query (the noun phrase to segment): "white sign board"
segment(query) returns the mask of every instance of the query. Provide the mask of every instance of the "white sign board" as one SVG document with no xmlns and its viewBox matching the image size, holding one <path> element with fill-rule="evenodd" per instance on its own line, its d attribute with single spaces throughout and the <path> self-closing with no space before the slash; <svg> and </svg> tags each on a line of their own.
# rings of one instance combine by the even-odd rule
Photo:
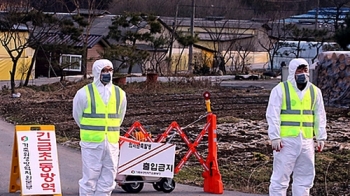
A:
<svg viewBox="0 0 350 196">
<path fill-rule="evenodd" d="M 56 140 L 56 136 L 54 131 L 16 131 L 17 137 L 18 152 L 19 164 L 21 183 L 21 195 L 30 195 L 37 194 L 46 195 L 61 194 L 61 189 L 60 178 L 57 151 Z"/>
<path fill-rule="evenodd" d="M 141 176 L 162 177 L 173 178 L 174 174 L 175 148 L 174 144 L 161 143 L 143 142 L 139 145 L 134 144 L 126 142 L 120 148 L 119 164 L 118 169 L 118 175 L 132 175 Z"/>
</svg>

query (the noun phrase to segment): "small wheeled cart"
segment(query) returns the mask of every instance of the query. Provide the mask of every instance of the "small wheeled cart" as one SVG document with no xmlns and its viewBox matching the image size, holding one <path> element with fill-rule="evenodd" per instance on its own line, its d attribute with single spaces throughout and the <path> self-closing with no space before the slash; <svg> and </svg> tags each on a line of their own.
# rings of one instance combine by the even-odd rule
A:
<svg viewBox="0 0 350 196">
<path fill-rule="evenodd" d="M 131 176 L 118 176 L 117 178 L 117 182 L 121 188 L 125 191 L 129 193 L 136 193 L 140 192 L 143 188 L 144 187 L 144 183 L 150 183 L 152 184 L 154 189 L 158 191 L 163 191 L 164 193 L 168 193 L 172 192 L 175 188 L 175 181 L 171 178 L 161 178 L 142 176 L 133 176 L 129 175 Z"/>
<path fill-rule="evenodd" d="M 152 142 L 140 142 L 140 144 L 136 144 L 128 142 L 121 143 L 120 149 L 118 173 L 116 181 L 121 188 L 128 193 L 139 193 L 143 188 L 145 183 L 151 183 L 155 190 L 170 193 L 175 189 L 175 181 L 173 180 L 174 172 L 175 150 L 175 144 Z"/>
</svg>

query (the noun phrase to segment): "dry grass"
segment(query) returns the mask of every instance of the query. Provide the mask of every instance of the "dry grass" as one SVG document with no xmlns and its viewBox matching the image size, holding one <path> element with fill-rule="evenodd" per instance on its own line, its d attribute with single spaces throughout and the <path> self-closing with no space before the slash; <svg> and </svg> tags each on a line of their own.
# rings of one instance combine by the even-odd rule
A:
<svg viewBox="0 0 350 196">
<path fill-rule="evenodd" d="M 121 86 L 128 94 L 163 94 L 184 93 L 192 93 L 198 90 L 199 89 L 212 89 L 215 87 L 210 81 L 206 79 L 200 80 L 196 80 L 192 77 L 182 77 L 177 80 L 178 81 L 162 82 L 152 83 L 142 82 L 138 82 L 128 83 L 127 85 Z"/>
</svg>

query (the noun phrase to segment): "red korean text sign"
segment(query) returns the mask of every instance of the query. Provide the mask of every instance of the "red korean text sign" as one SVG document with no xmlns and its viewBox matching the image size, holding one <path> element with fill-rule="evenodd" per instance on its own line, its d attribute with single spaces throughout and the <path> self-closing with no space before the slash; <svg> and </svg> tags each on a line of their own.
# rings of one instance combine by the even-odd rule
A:
<svg viewBox="0 0 350 196">
<path fill-rule="evenodd" d="M 21 125 L 17 125 L 15 135 L 14 157 L 17 151 L 19 174 L 20 172 L 20 185 L 21 195 L 61 195 L 61 188 L 59 166 L 57 152 L 56 137 L 54 129 L 54 126 L 46 125 L 41 126 Z M 11 178 L 10 183 L 13 183 L 13 171 L 11 171 Z M 13 157 L 13 161 L 12 165 L 15 165 Z M 10 193 L 11 191 L 11 184 L 10 186 Z"/>
</svg>

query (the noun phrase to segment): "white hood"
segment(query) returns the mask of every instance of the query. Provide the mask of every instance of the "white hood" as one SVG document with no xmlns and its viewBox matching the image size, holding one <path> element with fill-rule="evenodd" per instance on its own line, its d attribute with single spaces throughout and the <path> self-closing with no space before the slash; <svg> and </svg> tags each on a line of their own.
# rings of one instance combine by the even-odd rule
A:
<svg viewBox="0 0 350 196">
<path fill-rule="evenodd" d="M 309 65 L 307 61 L 305 59 L 301 58 L 296 58 L 292 60 L 291 60 L 289 64 L 289 69 L 288 80 L 291 81 L 294 85 L 295 81 L 295 73 L 297 69 L 298 66 L 302 64 L 307 65 L 308 70 L 309 69 Z"/>
<path fill-rule="evenodd" d="M 113 68 L 113 65 L 111 61 L 107 59 L 99 59 L 101 60 L 96 60 L 93 65 L 92 69 L 92 73 L 94 78 L 94 83 L 99 84 L 97 83 L 101 83 L 100 81 L 100 77 L 101 71 L 104 67 L 109 66 Z M 112 72 L 111 74 L 113 74 Z"/>
</svg>

